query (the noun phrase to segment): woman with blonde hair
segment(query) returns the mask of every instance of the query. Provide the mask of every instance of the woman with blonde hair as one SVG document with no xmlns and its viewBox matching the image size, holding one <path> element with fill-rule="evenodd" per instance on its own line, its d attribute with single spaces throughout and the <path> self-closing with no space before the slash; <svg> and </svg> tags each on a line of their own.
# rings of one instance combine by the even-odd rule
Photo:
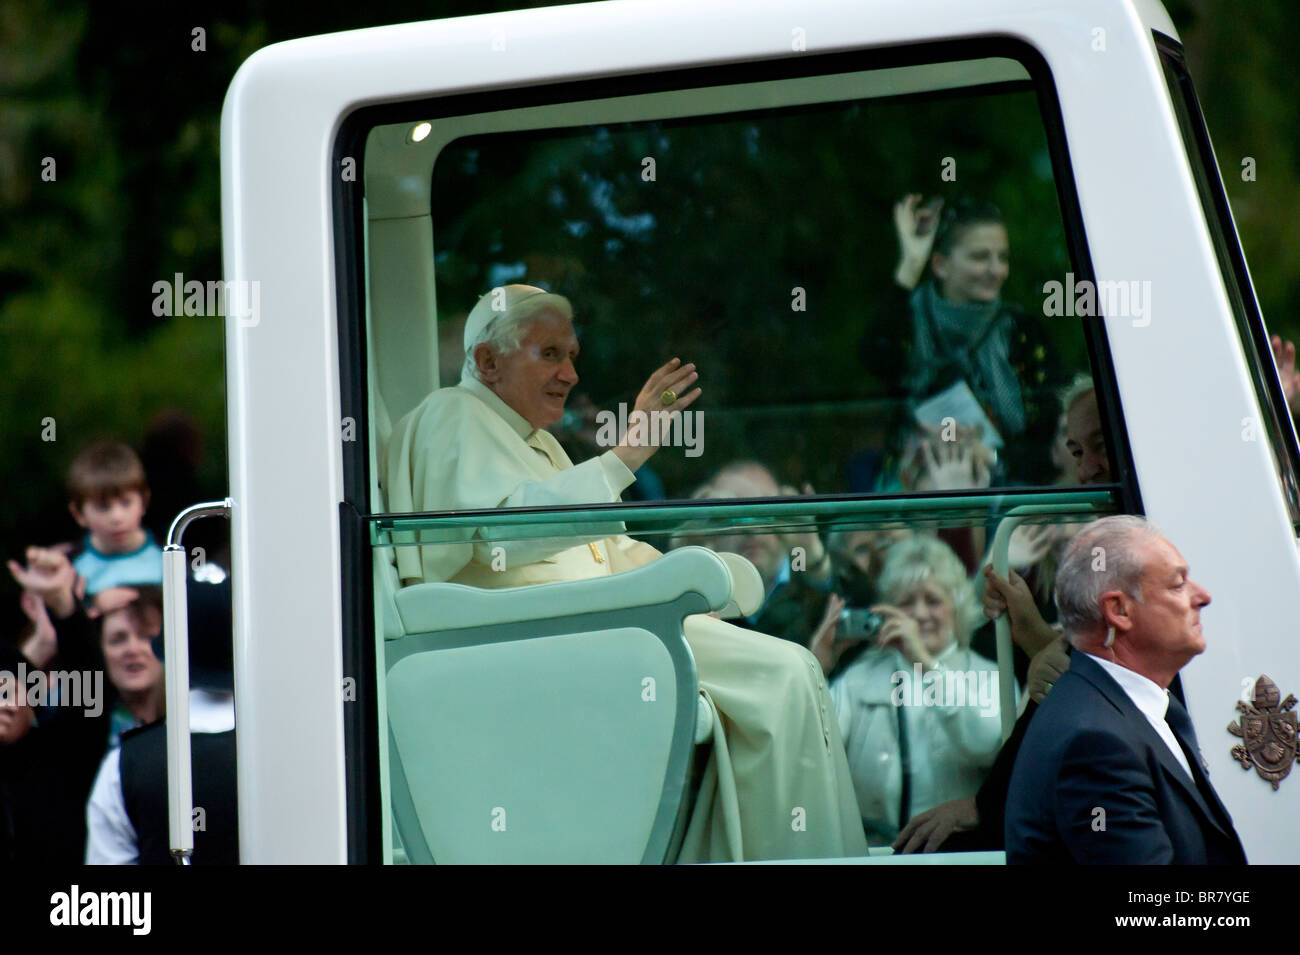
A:
<svg viewBox="0 0 1300 955">
<path fill-rule="evenodd" d="M 981 611 L 976 592 L 959 558 L 946 544 L 934 537 L 918 535 L 892 544 L 877 583 L 882 602 L 871 608 L 882 619 L 872 646 L 832 681 L 831 690 L 869 845 L 889 845 L 912 816 L 950 800 L 974 795 L 1002 744 L 997 664 L 970 649 L 970 638 Z"/>
</svg>

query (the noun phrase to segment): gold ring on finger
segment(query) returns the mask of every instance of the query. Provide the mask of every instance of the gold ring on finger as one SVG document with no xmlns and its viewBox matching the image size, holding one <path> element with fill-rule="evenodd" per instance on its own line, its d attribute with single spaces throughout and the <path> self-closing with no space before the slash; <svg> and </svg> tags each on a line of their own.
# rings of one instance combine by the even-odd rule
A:
<svg viewBox="0 0 1300 955">
<path fill-rule="evenodd" d="M 661 404 L 666 407 L 671 405 L 676 401 L 678 396 L 675 391 L 670 389 L 664 391 L 661 396 Z"/>
</svg>

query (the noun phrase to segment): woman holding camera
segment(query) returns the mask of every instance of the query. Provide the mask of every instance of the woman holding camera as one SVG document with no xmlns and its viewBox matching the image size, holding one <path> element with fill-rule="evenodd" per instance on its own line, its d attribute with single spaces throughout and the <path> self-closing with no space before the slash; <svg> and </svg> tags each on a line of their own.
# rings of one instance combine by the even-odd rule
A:
<svg viewBox="0 0 1300 955">
<path fill-rule="evenodd" d="M 830 687 L 869 844 L 889 845 L 912 816 L 947 801 L 974 795 L 1002 744 L 997 664 L 969 649 L 969 640 L 980 610 L 961 561 L 946 544 L 934 537 L 918 536 L 891 545 L 877 585 L 883 602 L 872 607 L 880 622 L 871 646 L 833 680 Z"/>
</svg>

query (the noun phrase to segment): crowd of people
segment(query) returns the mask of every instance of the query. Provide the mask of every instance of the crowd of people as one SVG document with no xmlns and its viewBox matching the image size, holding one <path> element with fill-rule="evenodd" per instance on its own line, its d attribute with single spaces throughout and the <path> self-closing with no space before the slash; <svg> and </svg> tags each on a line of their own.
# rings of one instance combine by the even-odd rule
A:
<svg viewBox="0 0 1300 955">
<path fill-rule="evenodd" d="M 824 546 L 817 532 L 678 533 L 674 543 L 739 553 L 751 560 L 763 579 L 766 595 L 761 609 L 737 624 L 808 647 L 827 677 L 868 844 L 903 849 L 939 848 L 951 833 L 977 829 L 976 797 L 993 771 L 1002 746 L 1000 705 L 991 618 L 1008 612 L 1026 697 L 1038 703 L 1067 663 L 1051 597 L 1059 555 L 1079 527 L 1052 523 L 1022 525 L 1011 537 L 1009 578 L 998 577 L 986 552 L 969 562 L 958 555 L 972 550 L 971 529 L 847 528 L 826 533 Z M 1083 375 L 1062 393 L 1061 436 L 1045 454 L 1066 446 L 1074 475 L 1061 475 L 1061 484 L 1098 484 L 1112 481 L 1094 391 Z M 793 492 L 756 461 L 727 464 L 694 494 L 707 499 L 775 497 Z M 949 847 L 1001 849 L 1000 814 L 989 812 L 991 830 L 956 839 Z M 919 685 L 930 672 L 938 675 L 936 697 L 922 700 Z M 954 700 L 950 674 L 957 676 L 965 691 Z M 953 488 L 981 486 L 973 481 Z"/>
<path fill-rule="evenodd" d="M 679 533 L 674 543 L 741 553 L 758 568 L 767 595 L 762 608 L 738 624 L 807 646 L 826 673 L 869 845 L 936 849 L 942 841 L 927 841 L 931 835 L 977 828 L 976 797 L 994 767 L 1002 744 L 991 619 L 1007 611 L 1028 697 L 1037 703 L 1066 664 L 1064 637 L 1053 623 L 1054 568 L 1078 526 L 1049 523 L 1021 525 L 1011 537 L 1009 578 L 998 577 L 986 552 L 964 560 L 975 545 L 970 528 L 919 530 L 902 527 L 833 530 L 822 539 L 811 529 L 792 533 Z M 1059 475 L 1059 484 L 1103 484 L 1112 480 L 1092 381 L 1082 374 L 1060 393 L 1059 432 L 1043 453 L 1072 472 Z M 777 497 L 796 493 L 756 461 L 737 461 L 723 467 L 693 494 L 708 499 Z M 911 684 L 928 673 L 958 674 L 969 692 L 954 700 L 949 693 L 913 707 Z M 1000 816 L 994 830 L 956 840 L 959 847 L 1001 848 Z M 968 472 L 942 489 L 986 487 L 978 475 Z M 928 449 L 925 459 L 938 463 L 942 447 Z M 877 617 L 868 631 L 859 624 L 866 614 Z M 914 840 L 916 819 L 926 839 Z"/>
<path fill-rule="evenodd" d="M 812 521 L 795 528 L 711 527 L 678 527 L 668 546 L 701 545 L 746 556 L 761 577 L 765 598 L 757 610 L 724 626 L 688 617 L 684 634 L 697 660 L 700 684 L 726 732 L 713 748 L 681 858 L 698 860 L 844 854 L 910 839 L 914 820 L 974 799 L 1000 757 L 1002 724 L 990 626 L 977 633 L 982 603 L 991 614 L 1005 594 L 1021 656 L 1020 682 L 1032 683 L 1060 642 L 1049 622 L 1052 561 L 1069 535 L 1058 526 L 1029 527 L 1013 539 L 1013 563 L 1030 577 L 979 572 L 988 562 L 983 528 L 836 527 L 827 535 Z M 1039 327 L 999 297 L 1007 272 L 1007 230 L 995 208 L 965 203 L 947 213 L 913 195 L 900 201 L 895 214 L 902 252 L 892 295 L 913 329 L 903 368 L 892 368 L 907 415 L 878 474 L 875 491 L 953 491 L 1012 485 L 1049 465 L 1061 484 L 1110 481 L 1097 397 L 1088 379 L 1061 380 Z M 462 382 L 435 391 L 396 425 L 383 457 L 382 482 L 392 510 L 442 510 L 613 502 L 640 483 L 657 448 L 624 436 L 615 448 L 572 447 L 577 463 L 549 430 L 559 424 L 578 379 L 572 305 L 561 296 L 514 284 L 482 297 L 465 321 Z M 421 547 L 396 556 L 402 584 L 448 581 L 480 587 L 504 587 L 601 576 L 642 565 L 661 556 L 649 543 L 620 534 L 593 541 L 580 534 L 482 546 L 492 531 L 465 528 L 462 543 Z M 750 499 L 812 494 L 814 489 L 788 487 L 762 462 L 736 459 L 720 467 L 690 495 L 701 500 Z M 674 359 L 653 374 L 637 396 L 635 411 L 683 414 L 702 394 L 700 368 Z M 791 840 L 766 795 L 797 780 L 830 823 L 821 841 Z M 810 729 L 829 749 L 809 771 Z M 755 683 L 786 686 L 785 693 L 757 700 Z M 505 551 L 505 571 L 487 559 L 492 549 Z M 879 363 L 867 335 L 863 352 Z M 1026 594 L 1035 614 L 1019 612 Z M 822 678 L 807 683 L 809 666 Z"/>
<path fill-rule="evenodd" d="M 693 618 L 685 628 L 718 729 L 681 858 L 698 860 L 848 854 L 888 844 L 901 852 L 1004 847 L 1003 812 L 1027 723 L 1071 666 L 1071 637 L 1057 620 L 1058 575 L 1080 528 L 1051 523 L 1023 525 L 1012 536 L 1008 577 L 993 571 L 983 527 L 835 526 L 827 530 L 809 521 L 794 529 L 680 527 L 670 546 L 701 545 L 746 556 L 760 574 L 765 598 L 751 615 L 729 622 Z M 166 715 L 160 647 L 162 554 L 145 521 L 151 492 L 140 457 L 123 443 L 98 442 L 78 452 L 67 474 L 68 508 L 85 536 L 67 545 L 32 547 L 9 564 L 29 624 L 13 647 L 0 650 L 0 750 L 0 860 L 166 862 L 165 761 L 159 729 Z M 862 360 L 895 383 L 908 414 L 881 460 L 873 491 L 938 492 L 1009 486 L 1049 469 L 1059 486 L 1113 483 L 1101 403 L 1087 373 L 1065 377 L 1037 323 L 1000 297 L 1010 261 L 1006 226 L 996 208 L 975 202 L 943 208 L 908 195 L 894 209 L 901 257 L 884 300 L 910 323 L 911 335 L 897 368 L 897 342 L 863 336 Z M 507 286 L 504 309 L 479 302 L 466 323 L 462 384 L 436 391 L 398 424 L 379 459 L 390 510 L 413 511 L 588 503 L 667 495 L 647 463 L 657 449 L 627 441 L 576 466 L 551 432 L 577 379 L 572 307 L 566 299 L 526 286 Z M 586 542 L 504 541 L 512 564 L 507 574 L 484 558 L 487 550 L 468 528 L 464 542 L 397 550 L 401 582 L 447 581 L 499 588 L 620 572 L 658 558 L 659 550 L 621 534 Z M 208 735 L 198 750 L 217 768 L 196 791 L 209 803 L 208 861 L 235 861 L 233 714 L 228 665 L 222 678 L 191 690 L 192 732 Z M 761 461 L 735 460 L 722 465 L 690 495 L 698 500 L 767 499 L 814 493 L 787 485 Z M 653 374 L 637 398 L 637 409 L 683 413 L 700 395 L 700 370 L 674 359 Z M 991 619 L 1009 617 L 1022 711 L 1014 734 L 1004 745 Z M 212 560 L 195 577 L 225 589 L 200 616 L 229 652 L 229 584 Z M 829 820 L 818 839 L 791 844 L 777 792 Z M 1274 338 L 1273 350 L 1288 403 L 1300 403 L 1293 345 Z M 55 673 L 106 674 L 104 693 L 74 700 Z M 27 688 L 43 681 L 56 689 L 35 701 Z M 758 685 L 781 688 L 777 695 L 755 695 Z"/>
<path fill-rule="evenodd" d="M 858 823 L 820 846 L 891 845 L 900 852 L 1002 847 L 1009 782 L 1029 720 L 1070 666 L 1071 639 L 1056 618 L 1057 575 L 1081 527 L 1051 523 L 1023 525 L 1011 536 L 1009 576 L 993 571 L 983 527 L 834 526 L 827 534 L 813 521 L 764 527 L 715 525 L 704 519 L 677 528 L 668 546 L 701 545 L 746 556 L 758 572 L 765 596 L 757 610 L 708 636 L 729 641 L 722 655 L 691 619 L 685 628 L 708 700 L 733 686 L 746 650 L 767 655 L 750 678 L 775 681 L 809 663 L 824 675 L 834 720 L 820 729 L 835 754 L 819 766 L 828 817 L 843 816 L 846 777 Z M 878 380 L 892 381 L 904 414 L 889 447 L 881 449 L 871 490 L 879 492 L 955 491 L 995 487 L 1114 483 L 1100 398 L 1088 373 L 1061 368 L 1043 324 L 1000 297 L 1010 258 L 1006 224 L 989 204 L 962 202 L 949 209 L 908 195 L 894 209 L 901 257 L 883 304 L 897 320 L 874 324 L 862 340 L 862 360 Z M 566 298 L 516 284 L 484 297 L 469 315 L 464 332 L 465 372 L 460 385 L 437 391 L 395 427 L 384 480 L 404 509 L 484 508 L 671 497 L 647 465 L 655 451 L 623 438 L 618 447 L 560 446 L 548 431 L 564 417 L 565 401 L 578 381 L 572 307 Z M 800 686 L 779 714 L 718 709 L 728 730 L 715 747 L 705 779 L 732 781 L 702 798 L 708 812 L 715 841 L 686 846 L 682 859 L 762 858 L 761 843 L 778 856 L 800 851 L 745 811 L 756 789 L 789 783 L 725 752 L 736 741 L 765 736 L 772 751 L 787 748 L 783 725 L 814 726 L 825 699 L 816 687 Z M 410 555 L 402 581 L 450 581 L 488 587 L 588 578 L 640 566 L 660 555 L 650 544 L 619 535 L 577 546 L 565 537 L 530 543 L 524 566 L 494 577 L 469 541 L 459 551 L 424 547 L 423 567 Z M 767 499 L 815 493 L 789 486 L 761 461 L 735 460 L 721 466 L 690 495 L 699 500 Z M 639 393 L 635 410 L 683 413 L 700 395 L 700 369 L 674 359 L 654 373 Z M 1015 690 L 1022 711 L 1015 731 L 1004 745 L 991 619 L 1007 614 L 1016 655 Z M 1292 346 L 1274 338 L 1274 355 L 1288 402 L 1294 409 L 1300 389 Z M 470 466 L 451 447 L 492 447 Z M 772 637 L 808 651 L 805 657 L 774 654 Z M 725 834 L 714 807 L 730 801 L 736 811 Z M 911 330 L 900 363 L 897 329 L 905 318 Z M 1143 525 L 1127 537 L 1146 547 L 1154 532 Z M 735 627 L 754 633 L 749 643 L 735 638 Z"/>
<path fill-rule="evenodd" d="M 66 480 L 69 513 L 84 533 L 79 540 L 27 548 L 21 560 L 7 561 L 27 623 L 11 646 L 0 647 L 0 859 L 10 862 L 76 863 L 168 862 L 165 760 L 146 758 L 156 752 L 166 711 L 162 646 L 162 550 L 146 519 L 152 494 L 140 454 L 124 443 L 100 439 L 81 449 L 72 460 Z M 229 669 L 229 585 L 215 553 L 213 561 L 195 561 L 189 599 L 198 629 L 208 628 L 199 659 L 216 659 L 215 676 L 191 692 L 191 701 L 220 715 L 190 719 L 193 731 L 206 732 L 233 763 L 216 784 L 223 801 L 214 826 L 196 825 L 196 844 L 206 843 L 208 860 L 234 858 L 233 702 Z M 193 471 L 162 452 L 169 435 L 193 436 L 194 430 L 181 416 L 167 415 L 159 420 L 144 448 L 163 474 Z M 162 816 L 146 810 L 161 800 Z"/>
</svg>

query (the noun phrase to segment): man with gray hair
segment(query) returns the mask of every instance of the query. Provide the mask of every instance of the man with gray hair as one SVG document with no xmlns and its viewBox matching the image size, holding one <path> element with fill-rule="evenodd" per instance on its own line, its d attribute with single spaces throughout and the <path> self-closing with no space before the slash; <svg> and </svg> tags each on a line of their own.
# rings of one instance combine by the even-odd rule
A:
<svg viewBox="0 0 1300 955">
<path fill-rule="evenodd" d="M 1205 647 L 1199 612 L 1210 603 L 1210 594 L 1190 578 L 1187 563 L 1173 545 L 1142 517 L 1116 516 L 1095 521 L 1078 534 L 1066 550 L 1058 573 L 1055 594 L 1061 620 L 1073 649 L 1069 669 L 1062 674 L 1030 724 L 1015 763 L 1005 815 L 1007 863 L 1176 864 L 1243 864 L 1246 858 L 1229 815 L 1212 788 L 1188 712 L 1167 689 L 1179 670 Z"/>
<path fill-rule="evenodd" d="M 384 459 L 384 484 L 391 512 L 599 504 L 614 503 L 659 445 L 634 436 L 632 427 L 601 454 L 575 466 L 547 428 L 559 422 L 574 384 L 579 347 L 569 300 L 532 286 L 511 285 L 489 291 L 471 311 L 464 334 L 466 365 L 460 384 L 435 391 L 395 426 Z M 847 761 L 826 683 L 816 659 L 803 646 L 739 628 L 707 614 L 687 616 L 683 629 L 697 666 L 700 691 L 715 714 L 713 743 L 677 861 L 732 861 L 865 855 L 866 846 Z M 448 581 L 480 588 L 499 588 L 601 577 L 632 569 L 663 556 L 653 546 L 630 538 L 616 522 L 594 535 L 592 525 L 549 526 L 545 539 L 469 526 L 450 544 L 395 548 L 402 583 Z M 701 395 L 696 367 L 673 358 L 650 376 L 636 399 L 635 413 L 680 414 Z"/>
</svg>

